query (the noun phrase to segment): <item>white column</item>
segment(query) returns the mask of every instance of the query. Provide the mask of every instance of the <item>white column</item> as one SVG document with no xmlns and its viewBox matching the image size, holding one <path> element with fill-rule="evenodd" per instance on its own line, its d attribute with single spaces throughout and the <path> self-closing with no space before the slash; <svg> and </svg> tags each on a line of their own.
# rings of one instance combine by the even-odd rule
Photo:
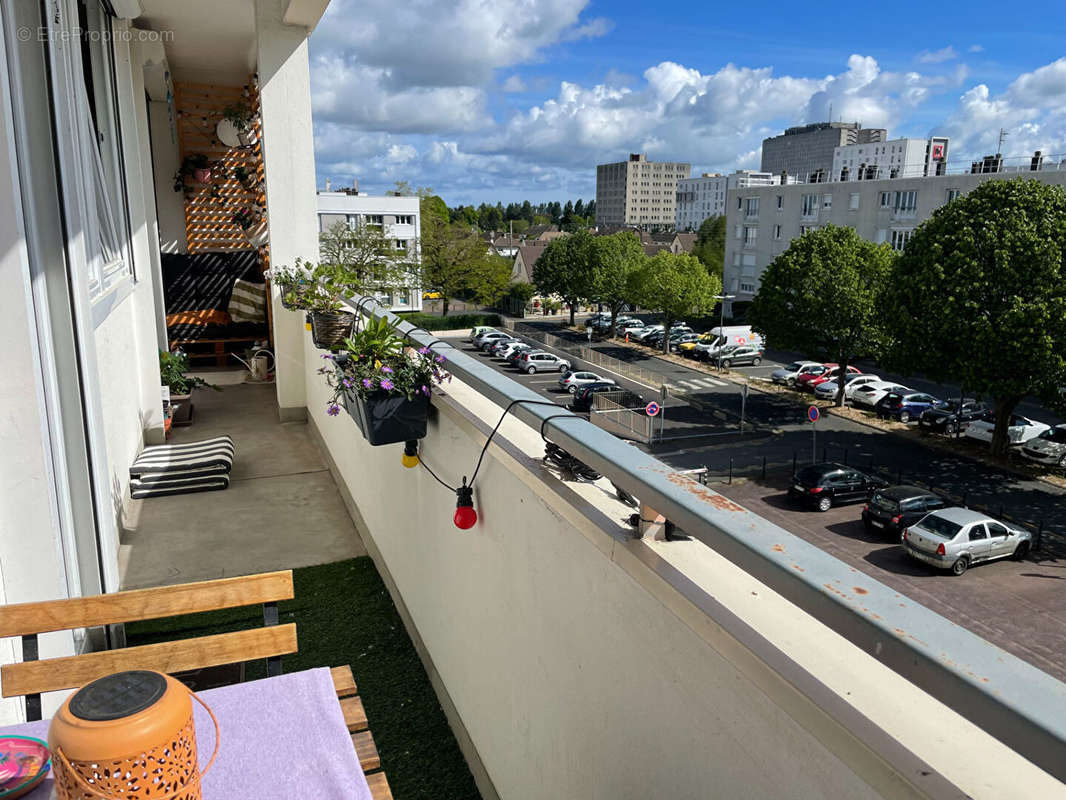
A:
<svg viewBox="0 0 1066 800">
<path fill-rule="evenodd" d="M 318 242 L 316 210 L 316 184 L 311 113 L 310 83 L 306 28 L 286 25 L 282 21 L 286 5 L 285 0 L 256 0 L 257 58 L 259 79 L 271 265 L 291 265 L 297 257 L 318 262 Z M 304 419 L 306 414 L 303 314 L 282 309 L 279 294 L 275 288 L 273 298 L 273 335 L 277 365 L 277 395 L 281 420 Z"/>
</svg>

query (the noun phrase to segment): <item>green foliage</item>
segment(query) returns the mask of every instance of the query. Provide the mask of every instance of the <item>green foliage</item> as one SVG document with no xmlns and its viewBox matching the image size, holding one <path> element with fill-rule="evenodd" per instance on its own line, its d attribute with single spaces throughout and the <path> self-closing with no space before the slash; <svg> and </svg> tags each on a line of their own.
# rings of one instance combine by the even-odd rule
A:
<svg viewBox="0 0 1066 800">
<path fill-rule="evenodd" d="M 533 218 L 533 225 L 551 225 L 551 219 L 549 216 L 542 214 L 535 214 Z"/>
<path fill-rule="evenodd" d="M 583 229 L 569 236 L 552 239 L 534 265 L 532 279 L 537 290 L 544 295 L 558 295 L 570 304 L 570 324 L 574 321 L 575 306 L 580 299 L 591 297 L 595 291 L 595 277 L 599 267 L 600 248 L 596 238 Z"/>
<path fill-rule="evenodd" d="M 623 305 L 633 301 L 635 277 L 647 259 L 639 238 L 634 232 L 623 231 L 609 236 L 596 237 L 594 241 L 598 250 L 590 299 L 608 306 L 612 315 L 610 335 L 614 335 L 616 318 Z"/>
<path fill-rule="evenodd" d="M 420 194 L 420 213 L 422 226 L 424 227 L 429 219 L 437 219 L 446 224 L 449 222 L 449 215 L 447 206 L 443 200 L 439 196 L 428 194 L 424 196 Z"/>
<path fill-rule="evenodd" d="M 748 322 L 775 347 L 802 352 L 833 360 L 844 368 L 862 354 L 875 356 L 882 352 L 885 341 L 881 300 L 891 275 L 894 253 L 888 245 L 876 245 L 861 238 L 852 228 L 828 225 L 793 240 L 790 246 L 769 265 L 747 315 Z M 843 404 L 842 386 L 837 398 L 838 406 Z"/>
<path fill-rule="evenodd" d="M 180 350 L 171 352 L 160 350 L 159 355 L 159 364 L 161 384 L 168 386 L 172 395 L 187 395 L 195 388 L 203 387 L 221 391 L 220 387 L 209 383 L 200 377 L 186 375 L 190 368 L 189 356 Z"/>
<path fill-rule="evenodd" d="M 421 264 L 419 269 L 423 290 L 440 292 L 443 296 L 442 313 L 447 316 L 449 299 L 467 291 L 478 297 L 492 297 L 496 300 L 505 289 L 511 272 L 508 265 L 506 278 L 502 274 L 500 257 L 489 254 L 487 246 L 478 233 L 461 224 L 451 224 L 437 216 L 422 218 Z"/>
<path fill-rule="evenodd" d="M 400 314 L 403 321 L 408 322 L 429 331 L 469 329 L 478 326 L 500 327 L 502 323 L 500 315 L 488 313 L 476 313 L 456 314 L 445 317 L 414 312 Z"/>
<path fill-rule="evenodd" d="M 478 261 L 474 262 L 468 280 L 468 289 L 479 304 L 490 306 L 495 305 L 507 292 L 510 282 L 513 265 L 510 259 L 493 254 L 487 254 Z"/>
<path fill-rule="evenodd" d="M 703 264 L 694 256 L 686 254 L 675 254 L 664 250 L 647 259 L 631 278 L 632 300 L 647 308 L 662 312 L 667 331 L 673 322 L 686 315 L 699 315 L 707 313 L 715 304 L 715 296 L 721 292 L 721 281 L 715 276 L 709 275 Z M 664 353 L 668 348 L 668 337 L 663 338 Z"/>
<path fill-rule="evenodd" d="M 514 220 L 509 223 L 510 226 L 508 230 L 513 231 L 514 235 L 519 236 L 527 230 L 530 226 L 530 222 L 524 219 L 520 218 Z"/>
<path fill-rule="evenodd" d="M 721 280 L 723 273 L 726 238 L 726 218 L 723 214 L 704 220 L 699 229 L 696 243 L 693 249 L 693 253 L 706 267 L 709 273 L 718 276 Z"/>
<path fill-rule="evenodd" d="M 1031 392 L 1062 408 L 1061 388 L 1066 380 L 1066 191 L 1037 180 L 991 180 L 939 209 L 914 232 L 898 262 L 884 317 L 891 321 L 894 340 L 892 361 L 937 380 L 957 380 L 969 391 L 994 398 L 998 422 L 991 447 L 997 455 L 1006 452 L 1006 422 L 1019 401 Z"/>
<path fill-rule="evenodd" d="M 516 304 L 524 306 L 531 300 L 536 292 L 535 288 L 532 284 L 522 281 L 510 283 L 507 292 L 507 296 Z"/>
<path fill-rule="evenodd" d="M 227 120 L 231 122 L 238 131 L 246 131 L 251 125 L 253 115 L 249 106 L 244 103 L 228 104 L 223 111 L 223 117 Z"/>
<path fill-rule="evenodd" d="M 312 273 L 314 280 L 324 284 L 324 290 L 318 291 L 318 300 L 327 307 L 316 307 L 311 310 L 336 310 L 340 298 L 356 294 L 364 295 L 413 283 L 416 266 L 408 260 L 408 253 L 404 250 L 396 250 L 383 227 L 375 225 L 361 225 L 353 230 L 345 223 L 339 222 L 320 234 L 320 264 Z"/>
</svg>

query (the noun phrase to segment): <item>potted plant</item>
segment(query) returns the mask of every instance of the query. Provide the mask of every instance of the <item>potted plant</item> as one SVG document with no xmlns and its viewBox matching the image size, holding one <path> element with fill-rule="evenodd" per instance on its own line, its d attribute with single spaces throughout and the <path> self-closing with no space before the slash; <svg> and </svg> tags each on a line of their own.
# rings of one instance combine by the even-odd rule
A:
<svg viewBox="0 0 1066 800">
<path fill-rule="evenodd" d="M 211 183 L 212 171 L 211 164 L 207 156 L 202 153 L 193 153 L 185 156 L 179 173 L 183 176 L 191 176 L 194 181 L 204 184 Z"/>
<path fill-rule="evenodd" d="M 245 166 L 241 165 L 234 168 L 234 177 L 247 191 L 254 192 L 257 188 L 257 180 L 256 175 L 250 172 Z"/>
<path fill-rule="evenodd" d="M 308 310 L 309 306 L 307 294 L 312 290 L 314 283 L 312 275 L 313 266 L 298 257 L 292 267 L 283 266 L 273 267 L 264 274 L 272 283 L 278 286 L 281 296 L 282 307 L 291 310 Z"/>
<path fill-rule="evenodd" d="M 355 314 L 341 310 L 344 300 L 352 291 L 350 273 L 341 265 L 320 264 L 312 271 L 310 288 L 298 295 L 292 293 L 289 300 L 308 311 L 313 344 L 320 349 L 337 351 L 343 348 L 345 340 L 351 335 L 355 320 Z"/>
<path fill-rule="evenodd" d="M 333 393 L 327 405 L 327 413 L 334 416 L 339 414 L 342 403 L 370 444 L 374 446 L 416 440 L 426 436 L 429 401 L 434 386 L 451 377 L 442 367 L 447 359 L 425 347 L 416 351 L 405 347 L 404 341 L 392 324 L 383 319 L 370 319 L 363 328 L 347 339 L 341 353 L 326 357 L 333 362 L 320 369 Z"/>
<path fill-rule="evenodd" d="M 265 245 L 269 238 L 269 233 L 266 220 L 261 215 L 256 207 L 241 207 L 231 217 L 231 221 L 241 227 L 245 237 L 252 246 L 257 248 Z"/>
<path fill-rule="evenodd" d="M 257 141 L 257 136 L 254 126 L 254 115 L 249 106 L 244 103 L 234 103 L 226 106 L 223 110 L 223 119 L 216 125 L 216 134 L 222 143 L 231 147 L 241 146 L 248 147 L 255 145 Z"/>
<path fill-rule="evenodd" d="M 159 361 L 161 384 L 169 387 L 171 408 L 173 409 L 172 424 L 178 426 L 191 424 L 193 408 L 191 397 L 193 389 L 202 387 L 221 391 L 220 387 L 209 383 L 200 377 L 187 375 L 190 368 L 188 355 L 179 349 L 172 352 L 159 351 Z"/>
</svg>

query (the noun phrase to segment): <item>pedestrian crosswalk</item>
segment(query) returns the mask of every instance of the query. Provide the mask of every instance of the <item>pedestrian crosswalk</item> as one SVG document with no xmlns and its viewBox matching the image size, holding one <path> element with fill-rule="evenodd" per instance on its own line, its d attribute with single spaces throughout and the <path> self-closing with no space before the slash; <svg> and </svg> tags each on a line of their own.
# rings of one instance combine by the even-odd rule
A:
<svg viewBox="0 0 1066 800">
<path fill-rule="evenodd" d="M 672 382 L 676 385 L 682 388 L 691 390 L 710 389 L 708 388 L 727 386 L 726 382 L 707 377 L 709 378 L 704 378 Z"/>
</svg>

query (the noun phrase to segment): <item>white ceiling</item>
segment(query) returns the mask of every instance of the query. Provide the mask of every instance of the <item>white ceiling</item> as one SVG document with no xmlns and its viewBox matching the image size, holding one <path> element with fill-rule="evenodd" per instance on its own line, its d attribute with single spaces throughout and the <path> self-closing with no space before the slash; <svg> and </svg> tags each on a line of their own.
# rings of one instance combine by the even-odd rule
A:
<svg viewBox="0 0 1066 800">
<path fill-rule="evenodd" d="M 163 40 L 172 74 L 176 80 L 199 82 L 220 85 L 243 85 L 256 67 L 256 34 L 253 0 L 141 0 L 142 14 L 134 20 L 135 27 L 167 33 Z"/>
</svg>

